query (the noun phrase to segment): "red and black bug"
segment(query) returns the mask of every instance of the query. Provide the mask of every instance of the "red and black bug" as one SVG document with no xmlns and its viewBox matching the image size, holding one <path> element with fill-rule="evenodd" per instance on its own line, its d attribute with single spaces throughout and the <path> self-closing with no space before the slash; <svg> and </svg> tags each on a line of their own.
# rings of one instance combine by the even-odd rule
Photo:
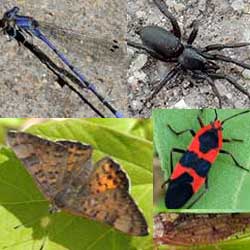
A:
<svg viewBox="0 0 250 250">
<path fill-rule="evenodd" d="M 187 150 L 176 148 L 172 148 L 171 153 L 170 151 L 171 176 L 163 185 L 168 184 L 168 185 L 165 197 L 165 204 L 167 208 L 172 209 L 179 208 L 186 204 L 189 199 L 205 184 L 205 190 L 187 207 L 191 207 L 195 202 L 201 198 L 208 189 L 208 173 L 212 165 L 215 161 L 219 153 L 221 153 L 230 156 L 236 166 L 245 171 L 249 171 L 250 170 L 240 165 L 233 155 L 233 154 L 223 149 L 222 150 L 223 143 L 235 142 L 244 142 L 240 139 L 225 139 L 222 134 L 223 126 L 225 122 L 238 116 L 250 112 L 250 109 L 231 116 L 221 121 L 218 118 L 217 112 L 215 108 L 215 117 L 213 122 L 205 126 L 200 116 L 197 117 L 197 118 L 201 128 L 196 134 L 192 128 L 177 132 L 168 124 L 168 128 L 176 135 L 178 136 L 186 132 L 190 132 L 193 137 L 193 139 Z M 173 168 L 173 152 L 182 153 L 182 156 L 174 169 Z"/>
</svg>

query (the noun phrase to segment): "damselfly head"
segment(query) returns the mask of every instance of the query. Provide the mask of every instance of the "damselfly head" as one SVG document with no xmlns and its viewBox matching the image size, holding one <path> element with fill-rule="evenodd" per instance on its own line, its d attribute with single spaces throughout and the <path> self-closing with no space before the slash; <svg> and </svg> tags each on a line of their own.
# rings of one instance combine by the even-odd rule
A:
<svg viewBox="0 0 250 250">
<path fill-rule="evenodd" d="M 6 12 L 5 13 L 3 19 L 11 20 L 12 19 L 16 16 L 20 9 L 18 9 L 20 8 L 16 6 Z"/>
</svg>

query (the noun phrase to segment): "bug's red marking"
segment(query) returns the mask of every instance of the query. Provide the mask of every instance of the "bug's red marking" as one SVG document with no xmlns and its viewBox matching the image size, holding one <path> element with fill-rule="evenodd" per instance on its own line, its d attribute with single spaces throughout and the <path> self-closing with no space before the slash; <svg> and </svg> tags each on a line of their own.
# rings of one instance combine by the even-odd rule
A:
<svg viewBox="0 0 250 250">
<path fill-rule="evenodd" d="M 188 148 L 189 151 L 192 151 L 196 153 L 198 157 L 208 161 L 212 164 L 216 159 L 223 144 L 222 127 L 221 121 L 217 120 L 212 123 L 200 129 L 196 134 L 194 138 Z M 218 139 L 218 143 L 217 147 L 213 148 L 206 152 L 202 152 L 200 149 L 201 148 L 201 144 L 199 140 L 200 136 L 204 135 L 207 132 L 213 130 L 211 129 L 216 129 Z"/>
</svg>

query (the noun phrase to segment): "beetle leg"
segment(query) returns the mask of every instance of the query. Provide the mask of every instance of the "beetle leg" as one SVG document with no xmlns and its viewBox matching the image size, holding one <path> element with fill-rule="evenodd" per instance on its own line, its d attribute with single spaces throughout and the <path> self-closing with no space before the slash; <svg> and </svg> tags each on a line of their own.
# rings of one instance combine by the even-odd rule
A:
<svg viewBox="0 0 250 250">
<path fill-rule="evenodd" d="M 237 167 L 241 168 L 241 169 L 249 172 L 249 169 L 245 168 L 246 167 L 241 166 L 232 154 L 232 153 L 229 152 L 222 149 L 221 148 L 220 153 L 225 154 L 231 157 Z"/>
<path fill-rule="evenodd" d="M 171 23 L 173 28 L 173 32 L 176 37 L 181 38 L 181 31 L 178 23 L 176 19 L 168 10 L 168 8 L 165 2 L 163 1 L 165 0 L 154 0 L 154 2 L 161 12 L 169 19 Z"/>
<path fill-rule="evenodd" d="M 173 153 L 180 153 L 182 154 L 186 152 L 185 150 L 177 148 L 172 148 L 170 152 L 170 164 L 171 174 L 173 171 Z M 170 177 L 168 180 L 164 181 L 164 182 L 161 186 L 162 189 L 170 180 Z"/>
</svg>

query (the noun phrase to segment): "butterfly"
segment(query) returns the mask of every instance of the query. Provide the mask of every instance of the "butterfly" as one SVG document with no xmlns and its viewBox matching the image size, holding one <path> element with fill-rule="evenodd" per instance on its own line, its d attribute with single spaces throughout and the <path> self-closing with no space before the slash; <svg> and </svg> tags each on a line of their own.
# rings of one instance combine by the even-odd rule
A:
<svg viewBox="0 0 250 250">
<path fill-rule="evenodd" d="M 93 149 L 91 145 L 81 144 L 83 143 L 64 140 L 53 142 L 28 133 L 22 132 L 9 131 L 7 135 L 7 143 L 13 150 L 33 178 L 37 186 L 52 206 L 52 211 L 58 211 L 62 210 L 71 214 L 95 220 L 110 225 L 120 231 L 133 236 L 144 236 L 148 235 L 148 228 L 147 223 L 142 213 L 129 193 L 129 181 L 126 174 L 117 163 L 109 157 L 104 157 L 95 164 L 91 161 Z"/>
</svg>

